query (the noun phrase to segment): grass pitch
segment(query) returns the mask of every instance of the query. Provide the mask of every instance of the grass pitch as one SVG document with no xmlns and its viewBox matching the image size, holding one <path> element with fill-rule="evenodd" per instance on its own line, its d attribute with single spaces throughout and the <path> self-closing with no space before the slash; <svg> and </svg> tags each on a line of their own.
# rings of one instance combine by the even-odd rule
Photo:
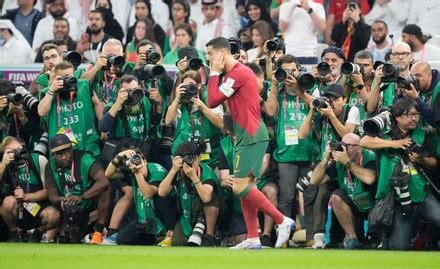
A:
<svg viewBox="0 0 440 269">
<path fill-rule="evenodd" d="M 0 268 L 4 269 L 27 268 L 45 269 L 113 268 L 123 269 L 130 268 L 185 268 L 196 269 L 201 268 L 205 269 L 260 268 L 335 268 L 339 269 L 348 268 L 354 269 L 369 268 L 403 269 L 408 268 L 414 269 L 425 268 L 433 269 L 440 268 L 440 252 L 403 252 L 381 251 L 354 251 L 332 250 L 278 249 L 271 249 L 240 251 L 234 251 L 224 248 L 190 248 L 176 247 L 164 248 L 156 247 L 69 245 L 45 244 L 24 244 L 2 243 L 0 247 Z"/>
</svg>

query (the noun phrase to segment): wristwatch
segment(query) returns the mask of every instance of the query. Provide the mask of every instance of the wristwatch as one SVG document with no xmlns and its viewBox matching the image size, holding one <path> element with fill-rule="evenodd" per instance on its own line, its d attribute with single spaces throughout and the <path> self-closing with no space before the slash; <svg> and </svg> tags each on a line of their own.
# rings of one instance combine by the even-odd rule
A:
<svg viewBox="0 0 440 269">
<path fill-rule="evenodd" d="M 307 11 L 308 15 L 309 14 L 313 13 L 314 10 L 311 8 L 310 7 Z"/>
<path fill-rule="evenodd" d="M 349 169 L 350 169 L 350 168 L 352 164 L 352 163 L 349 159 L 345 164 L 344 166 Z"/>
</svg>

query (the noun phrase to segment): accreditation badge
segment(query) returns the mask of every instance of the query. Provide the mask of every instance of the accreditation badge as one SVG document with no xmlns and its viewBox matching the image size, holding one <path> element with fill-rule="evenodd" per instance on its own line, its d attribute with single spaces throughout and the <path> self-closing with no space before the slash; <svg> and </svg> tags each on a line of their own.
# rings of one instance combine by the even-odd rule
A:
<svg viewBox="0 0 440 269">
<path fill-rule="evenodd" d="M 294 145 L 298 145 L 299 141 L 298 134 L 298 129 L 293 127 L 293 126 L 286 125 L 285 130 L 285 145 L 288 146 Z"/>
</svg>

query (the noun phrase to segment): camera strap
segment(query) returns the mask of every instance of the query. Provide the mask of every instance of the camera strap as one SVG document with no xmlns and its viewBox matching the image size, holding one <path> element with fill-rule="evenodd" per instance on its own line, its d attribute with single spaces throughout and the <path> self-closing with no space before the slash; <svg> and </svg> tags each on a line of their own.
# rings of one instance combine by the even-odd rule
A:
<svg viewBox="0 0 440 269">
<path fill-rule="evenodd" d="M 196 137 L 195 134 L 196 129 L 195 122 L 193 118 L 193 114 L 194 116 L 192 109 L 189 109 L 190 122 L 191 130 L 191 139 L 193 139 Z M 199 116 L 199 120 L 201 127 L 201 139 L 203 139 L 204 141 L 205 137 L 204 122 L 203 113 L 199 110 L 200 115 Z"/>
</svg>

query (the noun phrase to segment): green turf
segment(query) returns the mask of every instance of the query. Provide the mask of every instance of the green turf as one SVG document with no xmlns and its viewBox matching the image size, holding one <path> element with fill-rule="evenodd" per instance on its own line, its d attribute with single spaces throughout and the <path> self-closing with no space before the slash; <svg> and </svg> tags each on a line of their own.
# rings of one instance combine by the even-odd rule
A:
<svg viewBox="0 0 440 269">
<path fill-rule="evenodd" d="M 380 251 L 309 250 L 297 249 L 271 249 L 252 251 L 233 251 L 223 248 L 192 248 L 172 247 L 168 248 L 150 247 L 108 246 L 37 244 L 14 244 L 2 243 L 0 247 L 0 268 L 28 268 L 44 269 L 93 268 L 188 268 L 193 269 L 202 268 L 206 269 L 217 268 L 225 269 L 240 268 L 334 268 L 340 269 L 347 268 L 359 269 L 364 268 L 397 268 L 401 269 L 406 268 L 416 269 L 423 268 L 440 268 L 440 252 L 402 252 Z"/>
</svg>

